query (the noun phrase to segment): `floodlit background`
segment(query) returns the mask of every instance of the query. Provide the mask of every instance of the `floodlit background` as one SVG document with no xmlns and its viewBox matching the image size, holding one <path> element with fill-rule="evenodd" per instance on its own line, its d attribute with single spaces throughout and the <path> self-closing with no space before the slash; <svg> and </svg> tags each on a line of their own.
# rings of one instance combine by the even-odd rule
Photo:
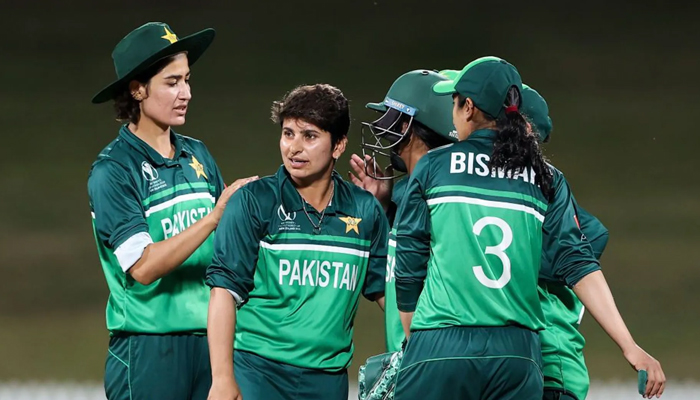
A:
<svg viewBox="0 0 700 400">
<path fill-rule="evenodd" d="M 210 26 L 218 31 L 214 44 L 192 71 L 193 95 L 186 124 L 178 131 L 203 140 L 211 149 L 228 183 L 247 175 L 274 173 L 280 162 L 278 146 L 279 129 L 268 120 L 270 103 L 298 84 L 323 82 L 339 86 L 351 101 L 353 121 L 349 150 L 338 165 L 340 173 L 348 171 L 347 155 L 359 149 L 360 121 L 374 117 L 363 104 L 381 100 L 394 78 L 412 69 L 459 69 L 476 57 L 497 54 L 517 66 L 524 80 L 547 98 L 555 128 L 545 154 L 566 174 L 581 205 L 600 218 L 610 231 L 610 241 L 602 264 L 620 308 L 639 344 L 660 360 L 670 380 L 668 399 L 700 399 L 698 363 L 700 322 L 700 285 L 699 135 L 697 127 L 700 60 L 697 25 L 698 3 L 681 6 L 602 2 L 428 1 L 406 0 L 193 2 L 189 1 L 0 1 L 0 121 L 2 125 L 0 170 L 0 399 L 99 399 L 108 339 L 103 319 L 107 293 L 92 234 L 86 189 L 87 171 L 100 150 L 116 136 L 118 127 L 109 105 L 92 106 L 90 97 L 115 77 L 110 55 L 115 44 L 132 29 L 148 21 L 167 21 L 180 37 Z M 587 338 L 586 356 L 594 383 L 589 399 L 635 399 L 635 374 L 591 317 L 586 315 L 582 328 Z M 364 301 L 357 319 L 356 354 L 350 377 L 366 357 L 383 351 L 382 316 L 378 308 Z"/>
</svg>

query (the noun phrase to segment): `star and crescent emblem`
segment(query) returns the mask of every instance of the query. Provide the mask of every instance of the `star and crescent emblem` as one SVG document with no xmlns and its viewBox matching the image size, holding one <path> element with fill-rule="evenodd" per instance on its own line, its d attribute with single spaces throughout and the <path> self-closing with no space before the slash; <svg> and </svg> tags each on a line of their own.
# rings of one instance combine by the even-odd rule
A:
<svg viewBox="0 0 700 400">
<path fill-rule="evenodd" d="M 188 164 L 193 168 L 196 173 L 197 178 L 200 178 L 201 176 L 205 176 L 203 177 L 208 180 L 208 178 L 204 170 L 204 166 L 193 156 L 192 157 L 192 163 Z"/>
<path fill-rule="evenodd" d="M 363 220 L 361 218 L 347 217 L 340 217 L 339 219 L 345 223 L 346 225 L 346 229 L 345 233 L 347 233 L 351 231 L 351 230 L 358 234 L 359 234 L 359 228 L 358 224 Z"/>
</svg>

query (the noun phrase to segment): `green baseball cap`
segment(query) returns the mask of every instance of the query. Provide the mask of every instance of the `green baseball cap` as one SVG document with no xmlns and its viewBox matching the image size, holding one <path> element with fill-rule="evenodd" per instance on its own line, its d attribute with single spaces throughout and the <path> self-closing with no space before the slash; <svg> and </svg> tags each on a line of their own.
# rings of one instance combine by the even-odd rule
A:
<svg viewBox="0 0 700 400">
<path fill-rule="evenodd" d="M 116 97 L 133 78 L 161 59 L 183 52 L 187 52 L 188 61 L 190 66 L 195 63 L 209 46 L 215 37 L 215 31 L 210 28 L 180 39 L 167 24 L 160 22 L 149 22 L 137 28 L 125 36 L 116 46 L 112 54 L 117 80 L 103 89 L 93 97 L 92 102 L 96 104 L 105 102 Z"/>
<path fill-rule="evenodd" d="M 454 79 L 441 82 L 433 87 L 434 92 L 440 95 L 446 95 L 458 93 L 471 99 L 478 108 L 495 119 L 506 111 L 504 104 L 509 89 L 514 86 L 520 90 L 522 86 L 521 78 L 516 68 L 506 61 L 497 57 L 489 56 L 474 60 L 464 67 Z"/>
<path fill-rule="evenodd" d="M 368 103 L 366 107 L 376 111 L 385 112 L 391 108 L 414 117 L 414 119 L 439 134 L 454 142 L 459 140 L 452 121 L 452 100 L 447 97 L 437 95 L 433 90 L 434 85 L 447 81 L 447 78 L 433 71 L 425 70 L 414 70 L 401 75 L 392 85 L 387 93 L 383 102 L 379 103 Z"/>
<path fill-rule="evenodd" d="M 446 69 L 444 70 L 439 71 L 439 75 L 440 74 L 444 76 L 448 79 L 450 80 L 454 80 L 458 76 L 461 71 L 457 70 Z"/>
<path fill-rule="evenodd" d="M 553 129 L 552 121 L 549 115 L 549 111 L 547 103 L 543 97 L 535 90 L 527 85 L 523 83 L 521 92 L 522 100 L 521 111 L 528 117 L 534 125 L 540 137 L 540 140 L 544 141 L 549 135 Z"/>
</svg>

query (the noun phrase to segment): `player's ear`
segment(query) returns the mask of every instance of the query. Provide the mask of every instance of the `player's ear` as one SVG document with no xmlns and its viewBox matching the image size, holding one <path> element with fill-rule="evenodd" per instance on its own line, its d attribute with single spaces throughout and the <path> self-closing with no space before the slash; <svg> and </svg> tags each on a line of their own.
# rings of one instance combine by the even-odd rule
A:
<svg viewBox="0 0 700 400">
<path fill-rule="evenodd" d="M 135 80 L 132 80 L 129 85 L 129 90 L 133 98 L 138 101 L 141 101 L 147 98 L 148 96 L 147 90 L 145 85 Z"/>
<path fill-rule="evenodd" d="M 332 155 L 335 160 L 339 159 L 340 157 L 344 152 L 346 148 L 348 141 L 347 136 L 344 136 L 335 144 Z"/>
<path fill-rule="evenodd" d="M 475 106 L 471 98 L 467 98 L 464 106 L 462 109 L 462 111 L 466 121 L 470 121 L 474 118 L 476 110 Z"/>
</svg>

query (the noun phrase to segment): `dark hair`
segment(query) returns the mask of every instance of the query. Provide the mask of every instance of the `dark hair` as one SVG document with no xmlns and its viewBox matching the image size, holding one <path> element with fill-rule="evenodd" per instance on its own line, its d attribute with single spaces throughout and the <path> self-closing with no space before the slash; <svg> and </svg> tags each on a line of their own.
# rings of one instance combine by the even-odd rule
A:
<svg viewBox="0 0 700 400">
<path fill-rule="evenodd" d="M 496 121 L 497 134 L 493 146 L 493 153 L 489 162 L 489 167 L 492 171 L 498 169 L 503 169 L 508 177 L 516 173 L 530 167 L 535 171 L 535 182 L 545 197 L 550 201 L 553 195 L 553 176 L 539 145 L 537 132 L 528 132 L 525 117 L 518 111 L 508 111 L 502 117 L 495 119 L 484 112 L 485 118 L 490 121 Z M 520 91 L 513 85 L 508 91 L 505 103 L 505 107 L 515 106 L 520 107 Z M 466 102 L 466 98 L 459 94 L 458 105 L 462 108 Z"/>
<path fill-rule="evenodd" d="M 299 119 L 317 126 L 321 129 L 329 132 L 331 136 L 331 143 L 334 147 L 341 139 L 347 136 L 350 124 L 350 117 L 348 100 L 338 88 L 327 84 L 315 84 L 298 86 L 286 94 L 281 100 L 273 102 L 271 109 L 271 120 L 282 125 L 287 118 Z"/>
<path fill-rule="evenodd" d="M 156 62 L 145 70 L 137 75 L 125 84 L 125 88 L 114 98 L 114 107 L 117 121 L 122 122 L 130 122 L 136 124 L 140 121 L 140 102 L 134 99 L 130 90 L 129 85 L 130 81 L 135 80 L 143 84 L 147 84 L 151 78 L 159 73 L 169 64 L 174 60 L 175 55 L 161 59 Z M 148 93 L 148 85 L 146 89 Z"/>
<path fill-rule="evenodd" d="M 452 143 L 450 140 L 434 131 L 418 121 L 414 119 L 411 123 L 409 132 L 404 135 L 402 141 L 407 142 L 412 134 L 416 136 L 430 149 L 432 149 Z M 400 133 L 404 122 L 407 123 L 410 121 L 410 116 L 390 107 L 387 112 L 379 119 L 373 125 L 384 130 L 390 129 L 396 133 Z M 387 136 L 387 140 L 391 141 L 393 139 Z M 398 147 L 403 146 L 400 143 Z"/>
</svg>

